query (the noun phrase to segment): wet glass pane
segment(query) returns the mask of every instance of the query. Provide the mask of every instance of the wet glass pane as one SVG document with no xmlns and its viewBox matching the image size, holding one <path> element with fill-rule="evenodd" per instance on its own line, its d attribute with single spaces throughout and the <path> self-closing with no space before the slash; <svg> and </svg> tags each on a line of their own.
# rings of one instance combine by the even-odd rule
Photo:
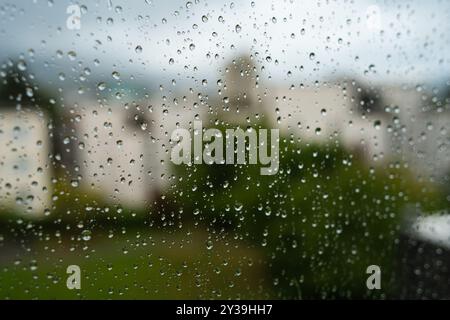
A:
<svg viewBox="0 0 450 320">
<path fill-rule="evenodd" d="M 141 0 L 137 1 L 0 1 L 0 299 L 441 299 L 450 298 L 450 57 L 450 4 L 444 1 L 224 1 L 206 0 L 176 1 Z"/>
</svg>

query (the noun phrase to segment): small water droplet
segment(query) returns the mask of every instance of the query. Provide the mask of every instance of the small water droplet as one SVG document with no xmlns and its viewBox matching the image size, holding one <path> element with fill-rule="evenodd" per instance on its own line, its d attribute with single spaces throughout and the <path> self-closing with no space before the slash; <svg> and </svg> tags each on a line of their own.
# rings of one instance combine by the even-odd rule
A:
<svg viewBox="0 0 450 320">
<path fill-rule="evenodd" d="M 104 82 L 99 82 L 97 86 L 98 90 L 102 91 L 106 89 L 106 83 Z"/>
</svg>

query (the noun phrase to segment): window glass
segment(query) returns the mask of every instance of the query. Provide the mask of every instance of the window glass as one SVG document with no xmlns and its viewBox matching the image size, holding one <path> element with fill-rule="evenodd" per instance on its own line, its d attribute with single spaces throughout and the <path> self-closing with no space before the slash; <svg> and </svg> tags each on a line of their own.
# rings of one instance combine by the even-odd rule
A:
<svg viewBox="0 0 450 320">
<path fill-rule="evenodd" d="M 444 1 L 224 1 L 208 0 L 170 1 L 146 0 L 132 1 L 0 1 L 0 299 L 239 299 L 450 299 L 450 181 L 450 59 L 450 4 Z"/>
</svg>

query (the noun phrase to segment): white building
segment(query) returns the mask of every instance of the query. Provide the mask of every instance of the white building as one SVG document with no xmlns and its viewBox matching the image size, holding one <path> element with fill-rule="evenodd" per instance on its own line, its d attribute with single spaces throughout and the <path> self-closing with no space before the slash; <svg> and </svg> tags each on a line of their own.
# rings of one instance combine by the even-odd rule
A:
<svg viewBox="0 0 450 320">
<path fill-rule="evenodd" d="M 340 141 L 344 147 L 362 154 L 370 161 L 376 161 L 383 158 L 389 148 L 389 144 L 383 119 L 383 115 L 378 114 L 370 115 L 362 115 L 351 98 L 351 93 L 345 93 L 343 89 L 337 85 L 330 85 L 319 87 L 304 87 L 292 89 L 276 88 L 271 89 L 267 94 L 274 98 L 273 105 L 267 104 L 270 121 L 274 127 L 278 127 L 286 135 L 292 135 L 300 139 L 304 142 L 313 142 L 320 143 Z"/>
<path fill-rule="evenodd" d="M 391 119 L 390 123 L 389 138 L 392 142 L 392 148 L 391 153 L 409 164 L 411 168 L 422 174 L 427 175 L 441 176 L 449 172 L 450 168 L 450 113 L 443 109 L 438 111 L 431 101 L 433 95 L 416 88 L 402 87 L 389 87 L 384 90 L 384 99 L 390 113 Z"/>
<path fill-rule="evenodd" d="M 165 189 L 169 182 L 171 170 L 170 155 L 170 136 L 173 130 L 178 126 L 189 128 L 190 124 L 200 112 L 194 104 L 193 99 L 179 97 L 174 104 L 173 98 L 169 104 L 165 99 L 154 99 L 140 103 L 127 104 L 113 103 L 109 105 L 101 105 L 88 101 L 84 103 L 85 107 L 79 107 L 74 125 L 75 133 L 76 162 L 80 168 L 80 186 L 89 189 L 94 193 L 103 194 L 111 201 L 131 207 L 143 207 L 150 204 Z"/>
<path fill-rule="evenodd" d="M 0 155 L 0 210 L 11 210 L 27 214 L 42 215 L 46 209 L 50 209 L 51 203 L 51 168 L 49 164 L 49 138 L 47 126 L 48 120 L 44 114 L 39 114 L 35 111 L 18 111 L 3 109 L 0 113 L 0 147 L 2 151 Z"/>
</svg>

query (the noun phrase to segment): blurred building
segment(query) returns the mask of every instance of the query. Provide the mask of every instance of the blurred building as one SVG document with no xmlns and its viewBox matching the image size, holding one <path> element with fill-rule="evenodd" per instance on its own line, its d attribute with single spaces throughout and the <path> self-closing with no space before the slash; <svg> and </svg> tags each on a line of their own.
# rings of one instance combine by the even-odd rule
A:
<svg viewBox="0 0 450 320">
<path fill-rule="evenodd" d="M 177 127 L 189 128 L 199 111 L 195 105 L 197 103 L 192 98 L 180 97 L 167 103 L 166 99 L 154 99 L 140 103 L 121 104 L 115 102 L 108 104 L 102 104 L 92 101 L 84 101 L 78 111 L 74 125 L 75 132 L 73 136 L 76 141 L 72 144 L 76 154 L 74 164 L 79 167 L 80 179 L 80 187 L 85 188 L 99 194 L 103 194 L 110 201 L 123 204 L 129 207 L 143 207 L 150 204 L 165 188 L 169 182 L 170 176 L 170 137 L 173 130 Z"/>
<path fill-rule="evenodd" d="M 126 111 L 118 106 L 100 106 L 92 101 L 85 103 L 92 105 L 81 109 L 83 110 L 76 115 L 78 120 L 74 125 L 75 130 L 73 148 L 76 154 L 75 163 L 79 166 L 80 180 L 79 178 L 80 187 L 98 194 L 103 194 L 109 201 L 131 207 L 142 207 L 154 190 L 154 186 L 151 182 L 154 173 L 152 169 L 153 157 L 149 157 L 151 150 L 146 150 L 148 137 L 147 132 L 137 128 L 137 124 Z"/>
<path fill-rule="evenodd" d="M 392 148 L 391 153 L 406 162 L 414 169 L 424 175 L 433 175 L 437 177 L 450 173 L 450 134 L 449 130 L 450 118 L 450 113 L 448 108 L 440 108 L 436 107 L 433 101 L 433 95 L 420 89 L 401 86 L 403 87 L 388 87 L 383 90 L 386 106 L 389 112 L 389 124 L 387 131 L 392 142 Z"/>
<path fill-rule="evenodd" d="M 339 81 L 332 82 L 319 86 L 312 85 L 307 87 L 302 85 L 294 87 L 270 86 L 266 87 L 260 85 L 256 67 L 251 60 L 243 57 L 234 60 L 226 67 L 225 72 L 226 76 L 219 94 L 224 98 L 218 100 L 217 117 L 231 123 L 247 125 L 262 121 L 272 128 L 279 128 L 282 134 L 286 136 L 292 136 L 305 143 L 311 142 L 318 143 L 330 143 L 334 144 L 337 140 L 341 145 L 371 162 L 381 161 L 390 151 L 392 147 L 386 129 L 388 116 L 381 105 L 379 94 L 376 90 L 370 90 L 356 84 L 347 88 Z M 360 106 L 362 102 L 366 102 L 365 106 Z"/>
<path fill-rule="evenodd" d="M 43 215 L 45 210 L 51 208 L 51 168 L 49 164 L 49 136 L 47 126 L 47 117 L 43 114 L 39 114 L 35 111 L 25 111 L 3 110 L 0 113 L 0 145 L 2 151 L 0 155 L 0 208 L 5 211 L 20 212 L 30 214 Z"/>
<path fill-rule="evenodd" d="M 274 88 L 270 93 L 274 98 L 273 109 L 269 117 L 273 126 L 279 127 L 284 134 L 300 138 L 302 142 L 329 143 L 334 144 L 337 140 L 345 147 L 356 153 L 360 154 L 370 161 L 375 161 L 384 157 L 390 147 L 386 134 L 386 130 L 382 126 L 384 115 L 380 114 L 369 114 L 362 116 L 355 102 L 351 99 L 351 95 L 345 92 L 341 86 L 335 84 L 324 87 L 297 88 L 291 89 Z"/>
</svg>

